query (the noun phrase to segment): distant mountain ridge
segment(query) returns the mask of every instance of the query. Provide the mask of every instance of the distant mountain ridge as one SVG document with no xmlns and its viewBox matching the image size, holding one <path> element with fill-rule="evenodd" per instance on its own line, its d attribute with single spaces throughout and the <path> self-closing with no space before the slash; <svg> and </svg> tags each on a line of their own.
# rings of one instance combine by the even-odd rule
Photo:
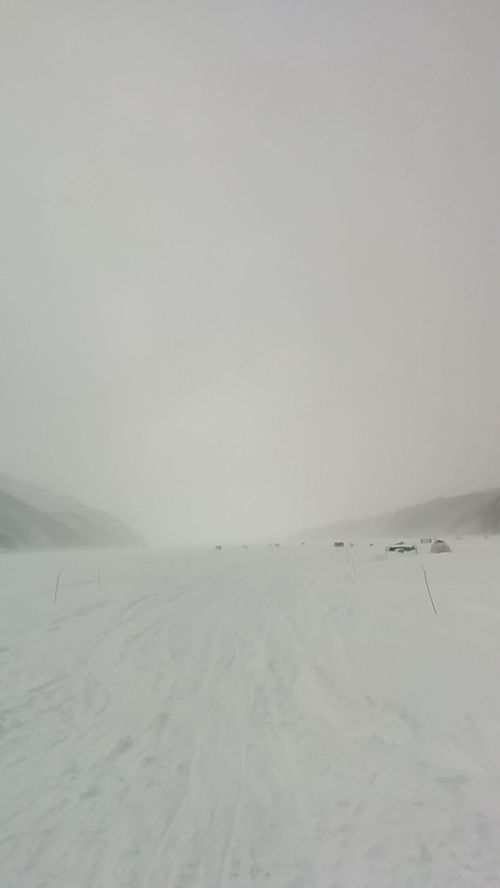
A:
<svg viewBox="0 0 500 888">
<path fill-rule="evenodd" d="M 448 498 L 440 498 L 366 519 L 350 521 L 342 521 L 309 531 L 301 535 L 302 540 L 319 540 L 353 538 L 390 538 L 394 536 L 407 537 L 430 536 L 434 537 L 453 534 L 500 534 L 500 488 Z"/>
<path fill-rule="evenodd" d="M 0 550 L 110 548 L 141 546 L 145 543 L 139 536 L 115 517 L 105 512 L 91 509 L 72 497 L 55 494 L 36 485 L 18 481 L 0 473 Z"/>
</svg>

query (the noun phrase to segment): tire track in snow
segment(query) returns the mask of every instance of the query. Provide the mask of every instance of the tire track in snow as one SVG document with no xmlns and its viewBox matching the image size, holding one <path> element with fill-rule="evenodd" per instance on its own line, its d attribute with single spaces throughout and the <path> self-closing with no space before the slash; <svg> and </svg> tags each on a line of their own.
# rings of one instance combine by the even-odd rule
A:
<svg viewBox="0 0 500 888">
<path fill-rule="evenodd" d="M 233 652 L 225 663 L 222 672 L 226 673 L 228 668 L 241 651 L 241 641 L 246 635 L 251 645 L 257 630 L 261 612 L 261 605 L 269 595 L 270 581 L 253 602 L 253 618 L 248 620 L 248 602 L 252 601 L 250 589 L 245 585 L 243 593 L 234 605 L 235 615 L 243 614 L 245 605 L 247 610 L 246 619 L 234 640 Z M 201 866 L 201 860 L 189 863 L 188 849 L 192 845 L 194 830 L 194 825 L 185 818 L 183 826 L 184 832 L 184 838 L 181 848 L 177 850 L 177 861 L 170 873 L 167 881 L 159 883 L 164 888 L 178 888 L 187 870 Z M 193 783 L 191 783 L 176 812 L 174 822 L 169 824 L 168 833 L 163 844 L 166 846 L 176 824 L 180 823 L 189 803 L 190 793 L 193 794 Z M 211 781 L 209 777 L 204 783 L 196 806 L 199 820 L 203 815 L 204 808 L 203 803 L 212 788 Z M 201 732 L 205 730 L 219 702 L 216 692 L 210 703 L 208 711 L 203 721 Z M 193 774 L 197 766 L 203 744 L 207 742 L 202 733 L 196 746 L 196 751 L 191 764 L 190 774 Z M 252 684 L 251 697 L 247 702 L 246 711 L 246 720 L 248 720 L 251 710 L 257 679 L 258 665 L 253 673 L 254 679 Z M 218 870 L 224 863 L 228 839 L 222 852 L 223 864 L 219 863 Z M 196 885 L 201 883 L 192 881 L 188 884 Z M 241 743 L 246 742 L 243 734 Z M 271 604 L 268 608 L 268 616 L 271 609 Z M 213 876 L 209 883 L 213 885 Z M 224 683 L 228 680 L 225 674 Z M 234 824 L 234 811 L 232 820 Z M 218 813 L 214 809 L 213 814 Z M 214 885 L 223 884 L 219 882 Z"/>
<path fill-rule="evenodd" d="M 216 692 L 216 687 L 221 671 L 226 671 L 237 655 L 242 638 L 248 630 L 247 624 L 243 623 L 242 628 L 234 640 L 232 651 L 222 670 L 219 662 L 213 655 L 218 640 L 217 635 L 213 633 L 209 657 L 210 667 L 206 675 L 200 695 L 201 700 L 208 695 L 209 689 L 213 688 L 209 703 L 201 720 L 198 724 L 196 730 L 196 740 L 193 753 L 190 759 L 185 789 L 174 812 L 161 838 L 161 848 L 155 856 L 155 860 L 145 876 L 145 885 L 156 875 L 155 870 L 176 827 L 181 821 L 188 800 L 193 791 L 193 775 L 199 761 L 202 748 L 206 740 L 204 733 L 206 727 L 218 701 Z M 229 605 L 236 615 L 242 612 L 241 605 L 248 601 L 249 591 L 245 585 L 243 593 L 236 602 L 230 598 Z M 170 875 L 168 882 L 161 882 L 167 887 L 173 884 L 184 861 L 183 856 L 179 854 L 177 867 Z M 202 796 L 198 801 L 200 807 L 203 800 L 210 788 L 210 784 L 206 782 L 203 789 Z M 184 841 L 184 849 L 189 843 L 190 837 L 186 837 Z M 232 591 L 226 591 L 226 600 L 230 597 Z M 219 608 L 224 602 L 218 601 Z M 218 619 L 216 614 L 214 622 Z M 227 608 L 225 614 L 227 620 Z"/>
<path fill-rule="evenodd" d="M 243 726 L 240 759 L 240 776 L 238 785 L 237 796 L 234 806 L 231 827 L 224 851 L 216 885 L 221 886 L 227 884 L 229 873 L 233 843 L 236 830 L 240 815 L 244 783 L 246 776 L 246 758 L 247 754 L 249 725 L 256 694 L 257 683 L 263 674 L 269 636 L 269 626 L 271 610 L 270 605 L 265 622 L 264 635 L 264 640 L 262 644 L 260 660 L 255 670 L 253 682 L 250 691 Z"/>
</svg>

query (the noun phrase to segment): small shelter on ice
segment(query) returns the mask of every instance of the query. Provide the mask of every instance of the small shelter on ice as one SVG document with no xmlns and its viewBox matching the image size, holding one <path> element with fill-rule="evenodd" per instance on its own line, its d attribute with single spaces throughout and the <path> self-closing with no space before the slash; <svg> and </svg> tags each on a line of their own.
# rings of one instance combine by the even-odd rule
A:
<svg viewBox="0 0 500 888">
<path fill-rule="evenodd" d="M 451 549 L 449 545 L 444 541 L 440 539 L 435 539 L 431 546 L 430 552 L 435 554 L 438 553 L 450 553 Z"/>
</svg>

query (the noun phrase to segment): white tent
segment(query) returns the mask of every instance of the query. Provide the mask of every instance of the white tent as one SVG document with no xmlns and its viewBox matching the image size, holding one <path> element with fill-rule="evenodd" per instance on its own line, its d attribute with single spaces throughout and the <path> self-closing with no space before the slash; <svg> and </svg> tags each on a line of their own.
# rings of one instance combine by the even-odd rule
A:
<svg viewBox="0 0 500 888">
<path fill-rule="evenodd" d="M 449 545 L 444 541 L 440 539 L 436 539 L 432 544 L 430 550 L 431 553 L 450 553 L 451 549 Z"/>
</svg>

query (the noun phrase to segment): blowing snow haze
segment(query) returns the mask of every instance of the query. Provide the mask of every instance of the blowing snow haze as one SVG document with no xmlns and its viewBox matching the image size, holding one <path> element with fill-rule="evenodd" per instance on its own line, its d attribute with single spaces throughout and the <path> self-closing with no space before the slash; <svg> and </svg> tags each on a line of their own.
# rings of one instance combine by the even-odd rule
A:
<svg viewBox="0 0 500 888">
<path fill-rule="evenodd" d="M 500 6 L 488 0 L 398 3 L 251 0 L 241 3 L 83 2 L 7 0 L 3 5 L 0 55 L 2 278 L 0 301 L 0 472 L 85 501 L 118 516 L 152 542 L 172 544 L 253 541 L 398 508 L 406 504 L 500 485 L 499 342 L 499 150 Z"/>
</svg>

